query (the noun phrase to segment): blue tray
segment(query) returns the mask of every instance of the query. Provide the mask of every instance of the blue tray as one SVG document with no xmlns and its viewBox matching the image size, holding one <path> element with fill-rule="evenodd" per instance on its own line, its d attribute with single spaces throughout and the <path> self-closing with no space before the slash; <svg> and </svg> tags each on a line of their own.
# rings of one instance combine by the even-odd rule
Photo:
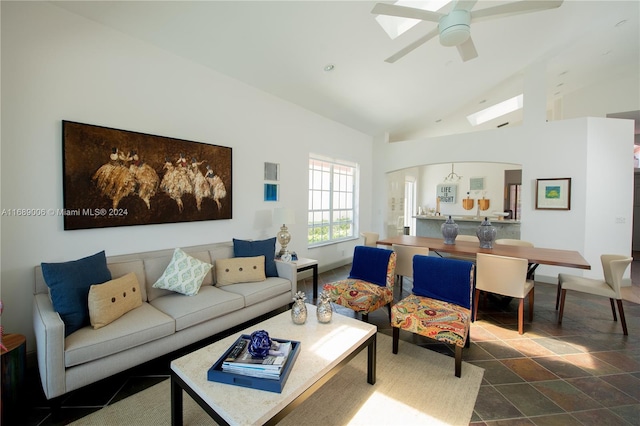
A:
<svg viewBox="0 0 640 426">
<path fill-rule="evenodd" d="M 272 338 L 275 342 L 292 342 L 292 348 L 278 380 L 253 377 L 226 372 L 222 370 L 222 364 L 236 344 L 241 339 L 250 339 L 250 335 L 242 335 L 225 352 L 213 365 L 207 372 L 207 379 L 211 381 L 251 388 L 273 392 L 281 393 L 300 350 L 301 342 Z"/>
</svg>

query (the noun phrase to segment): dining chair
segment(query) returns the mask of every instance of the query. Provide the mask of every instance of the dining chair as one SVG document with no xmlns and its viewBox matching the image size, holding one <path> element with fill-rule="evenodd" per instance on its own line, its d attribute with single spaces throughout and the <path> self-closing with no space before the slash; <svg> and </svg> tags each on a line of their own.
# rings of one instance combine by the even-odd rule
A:
<svg viewBox="0 0 640 426">
<path fill-rule="evenodd" d="M 519 299 L 518 314 L 518 330 L 519 334 L 523 334 L 524 330 L 524 298 L 528 296 L 529 302 L 529 321 L 533 320 L 534 296 L 534 281 L 527 278 L 528 266 L 527 259 L 515 258 L 481 253 L 477 253 L 476 266 L 477 269 L 474 305 L 474 321 L 477 316 L 480 291 L 482 291 Z"/>
<path fill-rule="evenodd" d="M 454 259 L 463 260 L 473 262 L 475 263 L 476 259 L 475 255 L 452 254 L 447 257 Z M 479 244 L 479 240 L 477 236 L 473 235 L 461 235 L 457 235 L 455 240 L 458 241 L 473 242 Z"/>
<path fill-rule="evenodd" d="M 455 377 L 461 377 L 463 347 L 469 347 L 469 333 L 472 316 L 471 308 L 472 304 L 474 266 L 472 262 L 432 256 L 414 255 L 413 260 L 413 270 L 414 284 L 412 293 L 391 307 L 392 343 L 392 352 L 397 355 L 400 329 L 455 346 Z"/>
<path fill-rule="evenodd" d="M 351 270 L 347 279 L 342 280 L 332 283 L 325 284 L 323 288 L 329 292 L 332 302 L 351 309 L 358 313 L 362 313 L 363 321 L 368 322 L 368 314 L 387 304 L 389 313 L 391 317 L 391 304 L 394 299 L 394 287 L 396 260 L 396 253 L 391 250 L 381 248 L 364 246 L 355 246 Z"/>
<path fill-rule="evenodd" d="M 427 256 L 429 255 L 429 248 L 423 247 L 410 246 L 393 244 L 392 249 L 396 254 L 396 267 L 395 271 L 397 278 L 397 282 L 399 285 L 399 295 L 402 295 L 404 279 L 405 277 L 413 279 L 413 257 L 417 254 Z"/>
<path fill-rule="evenodd" d="M 504 238 L 502 239 L 497 239 L 493 242 L 496 244 L 510 245 L 526 247 L 534 247 L 534 244 L 528 241 L 516 239 L 510 239 Z"/>
<path fill-rule="evenodd" d="M 601 260 L 604 276 L 604 280 L 583 277 L 562 273 L 558 274 L 558 290 L 561 291 L 560 304 L 560 308 L 558 316 L 558 324 L 562 323 L 565 300 L 567 290 L 570 290 L 609 298 L 614 321 L 617 321 L 614 299 L 616 300 L 624 335 L 628 335 L 620 289 L 623 275 L 633 259 L 630 256 L 610 254 L 602 254 Z"/>
<path fill-rule="evenodd" d="M 377 242 L 379 239 L 379 235 L 378 233 L 368 232 L 363 232 L 360 234 L 364 239 L 364 245 L 367 246 L 373 247 L 377 247 Z"/>
<path fill-rule="evenodd" d="M 497 239 L 493 242 L 496 244 L 508 245 L 526 247 L 534 247 L 534 244 L 528 241 L 517 239 L 510 239 L 504 238 L 502 239 Z M 538 265 L 530 263 L 528 265 L 528 273 L 527 277 L 530 279 L 535 280 L 535 270 Z"/>
</svg>

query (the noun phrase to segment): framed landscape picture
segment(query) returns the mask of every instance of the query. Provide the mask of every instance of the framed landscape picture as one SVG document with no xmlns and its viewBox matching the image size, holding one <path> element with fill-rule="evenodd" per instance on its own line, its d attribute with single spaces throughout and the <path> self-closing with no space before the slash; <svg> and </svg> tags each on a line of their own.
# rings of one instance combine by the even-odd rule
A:
<svg viewBox="0 0 640 426">
<path fill-rule="evenodd" d="M 555 178 L 551 179 L 537 179 L 536 184 L 536 209 L 543 210 L 570 210 L 571 192 L 571 178 Z"/>
<path fill-rule="evenodd" d="M 68 121 L 62 121 L 63 159 L 64 229 L 68 230 L 225 219 L 232 219 L 232 149 L 228 147 Z"/>
</svg>

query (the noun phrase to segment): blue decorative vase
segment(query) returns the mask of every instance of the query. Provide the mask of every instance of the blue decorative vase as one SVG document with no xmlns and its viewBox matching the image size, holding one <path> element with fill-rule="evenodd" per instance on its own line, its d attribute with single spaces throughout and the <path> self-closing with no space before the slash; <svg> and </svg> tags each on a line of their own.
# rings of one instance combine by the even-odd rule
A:
<svg viewBox="0 0 640 426">
<path fill-rule="evenodd" d="M 455 240 L 458 234 L 458 230 L 459 226 L 452 219 L 450 215 L 447 220 L 441 225 L 441 230 L 444 240 L 444 244 L 455 244 Z"/>
<path fill-rule="evenodd" d="M 495 240 L 497 231 L 495 227 L 493 227 L 486 216 L 484 220 L 477 229 L 476 234 L 480 242 L 480 248 L 492 249 L 493 243 Z"/>
<path fill-rule="evenodd" d="M 271 340 L 268 333 L 264 330 L 259 330 L 253 332 L 250 337 L 250 341 L 248 351 L 253 357 L 261 358 L 265 358 L 268 354 L 271 347 Z"/>
</svg>

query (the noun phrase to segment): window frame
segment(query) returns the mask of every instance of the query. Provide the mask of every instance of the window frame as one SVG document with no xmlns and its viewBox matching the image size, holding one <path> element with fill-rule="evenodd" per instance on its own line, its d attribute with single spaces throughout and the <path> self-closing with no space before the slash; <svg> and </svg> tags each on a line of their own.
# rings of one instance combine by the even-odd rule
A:
<svg viewBox="0 0 640 426">
<path fill-rule="evenodd" d="M 308 166 L 308 199 L 307 240 L 308 248 L 312 248 L 341 242 L 356 239 L 358 234 L 358 211 L 357 207 L 359 174 L 359 167 L 357 163 L 329 158 L 320 155 L 310 154 Z M 336 227 L 343 227 L 348 226 L 346 235 L 336 235 Z M 342 220 L 336 220 L 336 212 L 346 212 L 346 216 L 341 216 Z M 311 239 L 314 234 L 319 230 L 320 239 Z M 326 232 L 328 238 L 323 238 Z M 336 202 L 341 204 L 336 207 Z"/>
</svg>

